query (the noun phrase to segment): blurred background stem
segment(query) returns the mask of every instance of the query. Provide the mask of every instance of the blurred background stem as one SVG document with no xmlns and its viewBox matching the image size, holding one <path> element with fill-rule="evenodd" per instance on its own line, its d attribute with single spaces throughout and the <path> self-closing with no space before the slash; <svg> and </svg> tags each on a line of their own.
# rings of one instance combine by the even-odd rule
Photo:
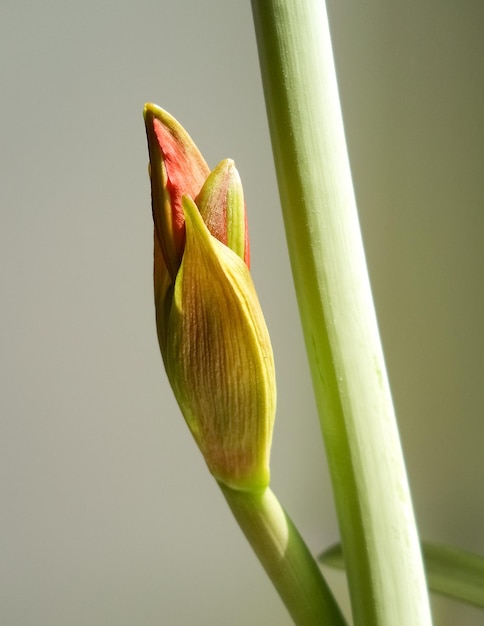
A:
<svg viewBox="0 0 484 626">
<path fill-rule="evenodd" d="M 315 392 L 332 480 L 347 569 L 355 625 L 374 626 L 423 626 L 431 623 L 428 596 L 410 494 L 376 320 L 361 237 L 346 146 L 325 3 L 320 0 L 252 0 L 253 12 L 271 137 L 291 263 Z"/>
</svg>

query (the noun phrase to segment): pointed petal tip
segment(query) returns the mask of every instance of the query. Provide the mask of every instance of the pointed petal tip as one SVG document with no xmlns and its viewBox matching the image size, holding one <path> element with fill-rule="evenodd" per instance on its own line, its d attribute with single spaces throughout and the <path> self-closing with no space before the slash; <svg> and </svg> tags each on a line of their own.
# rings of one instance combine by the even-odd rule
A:
<svg viewBox="0 0 484 626">
<path fill-rule="evenodd" d="M 160 121 L 163 125 L 168 126 L 174 121 L 173 117 L 163 109 L 154 103 L 146 102 L 143 108 L 143 116 L 145 123 L 146 127 L 153 125 L 154 120 Z"/>
<path fill-rule="evenodd" d="M 154 115 L 154 105 L 151 103 L 145 103 L 143 109 L 143 117 L 145 121 L 146 122 L 150 117 L 151 119 Z"/>
<path fill-rule="evenodd" d="M 234 160 L 230 158 L 226 158 L 221 161 L 219 165 L 223 165 L 222 164 L 227 168 L 227 170 L 234 168 L 235 168 L 235 164 Z"/>
<path fill-rule="evenodd" d="M 143 116 L 145 121 L 156 119 L 161 122 L 164 126 L 172 128 L 182 128 L 181 126 L 174 117 L 161 107 L 151 102 L 144 103 L 143 112 Z M 182 130 L 186 133 L 184 129 Z"/>
<path fill-rule="evenodd" d="M 155 104 L 150 102 L 147 102 L 144 104 L 143 111 L 145 117 L 149 112 L 150 114 L 155 115 L 160 112 L 164 112 L 163 111 L 160 107 Z"/>
</svg>

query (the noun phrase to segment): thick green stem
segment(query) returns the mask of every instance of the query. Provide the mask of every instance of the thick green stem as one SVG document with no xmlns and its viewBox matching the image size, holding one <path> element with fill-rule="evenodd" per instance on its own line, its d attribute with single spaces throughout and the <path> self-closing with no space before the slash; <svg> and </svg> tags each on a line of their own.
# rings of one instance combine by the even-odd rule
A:
<svg viewBox="0 0 484 626">
<path fill-rule="evenodd" d="M 413 510 L 370 290 L 347 153 L 325 4 L 322 0 L 252 0 L 260 62 L 279 187 L 293 272 L 312 375 L 332 479 L 346 562 L 355 624 L 367 626 L 423 626 L 431 623 L 428 598 Z"/>
<path fill-rule="evenodd" d="M 333 596 L 324 579 L 318 566 L 291 520 L 283 510 L 274 494 L 269 488 L 262 492 L 254 493 L 233 490 L 219 483 L 223 493 L 235 517 L 286 606 L 296 625 L 303 626 L 344 626 L 346 623 Z"/>
</svg>

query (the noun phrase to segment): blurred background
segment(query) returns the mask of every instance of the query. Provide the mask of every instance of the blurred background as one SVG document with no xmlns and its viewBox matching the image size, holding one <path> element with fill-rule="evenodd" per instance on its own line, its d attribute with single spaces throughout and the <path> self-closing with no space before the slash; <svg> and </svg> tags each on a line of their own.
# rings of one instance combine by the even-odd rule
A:
<svg viewBox="0 0 484 626">
<path fill-rule="evenodd" d="M 167 384 L 156 340 L 152 288 L 152 226 L 142 105 L 153 100 L 174 114 L 196 141 L 211 166 L 227 155 L 235 159 L 244 181 L 252 246 L 252 271 L 272 337 L 278 376 L 278 411 L 272 457 L 273 488 L 315 553 L 339 538 L 289 268 L 264 107 L 250 3 L 237 0 L 120 1 L 2 0 L 0 11 L 0 352 L 0 623 L 5 626 L 287 625 L 291 621 L 232 517 L 186 428 Z M 484 158 L 483 3 L 478 0 L 428 0 L 418 3 L 328 1 L 348 144 L 369 268 L 421 536 L 484 553 L 483 435 L 484 265 Z M 445 599 L 432 598 L 436 626 L 484 624 L 484 612 Z M 339 598 L 346 598 L 343 574 L 326 571 Z"/>
</svg>

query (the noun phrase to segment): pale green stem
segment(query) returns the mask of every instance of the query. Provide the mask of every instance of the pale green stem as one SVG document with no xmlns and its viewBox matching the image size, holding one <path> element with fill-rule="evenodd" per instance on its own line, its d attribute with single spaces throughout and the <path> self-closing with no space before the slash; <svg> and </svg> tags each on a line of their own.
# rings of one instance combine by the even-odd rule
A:
<svg viewBox="0 0 484 626">
<path fill-rule="evenodd" d="M 376 321 L 365 261 L 346 147 L 327 17 L 324 0 L 253 0 L 252 4 L 271 136 L 291 262 L 314 386 L 332 479 L 347 569 L 355 625 L 369 626 L 423 626 L 432 623 L 418 538 L 406 474 Z"/>
<path fill-rule="evenodd" d="M 291 615 L 297 626 L 344 626 L 346 623 L 333 596 L 324 579 L 318 566 L 291 520 L 284 511 L 272 491 L 268 487 L 264 492 L 254 493 L 237 491 L 219 483 L 222 491 L 236 519 Z"/>
<path fill-rule="evenodd" d="M 484 608 L 484 557 L 461 549 L 445 545 L 422 542 L 422 549 L 429 590 Z M 343 569 L 345 565 L 340 543 L 326 550 L 319 556 L 318 560 L 326 565 Z"/>
</svg>

